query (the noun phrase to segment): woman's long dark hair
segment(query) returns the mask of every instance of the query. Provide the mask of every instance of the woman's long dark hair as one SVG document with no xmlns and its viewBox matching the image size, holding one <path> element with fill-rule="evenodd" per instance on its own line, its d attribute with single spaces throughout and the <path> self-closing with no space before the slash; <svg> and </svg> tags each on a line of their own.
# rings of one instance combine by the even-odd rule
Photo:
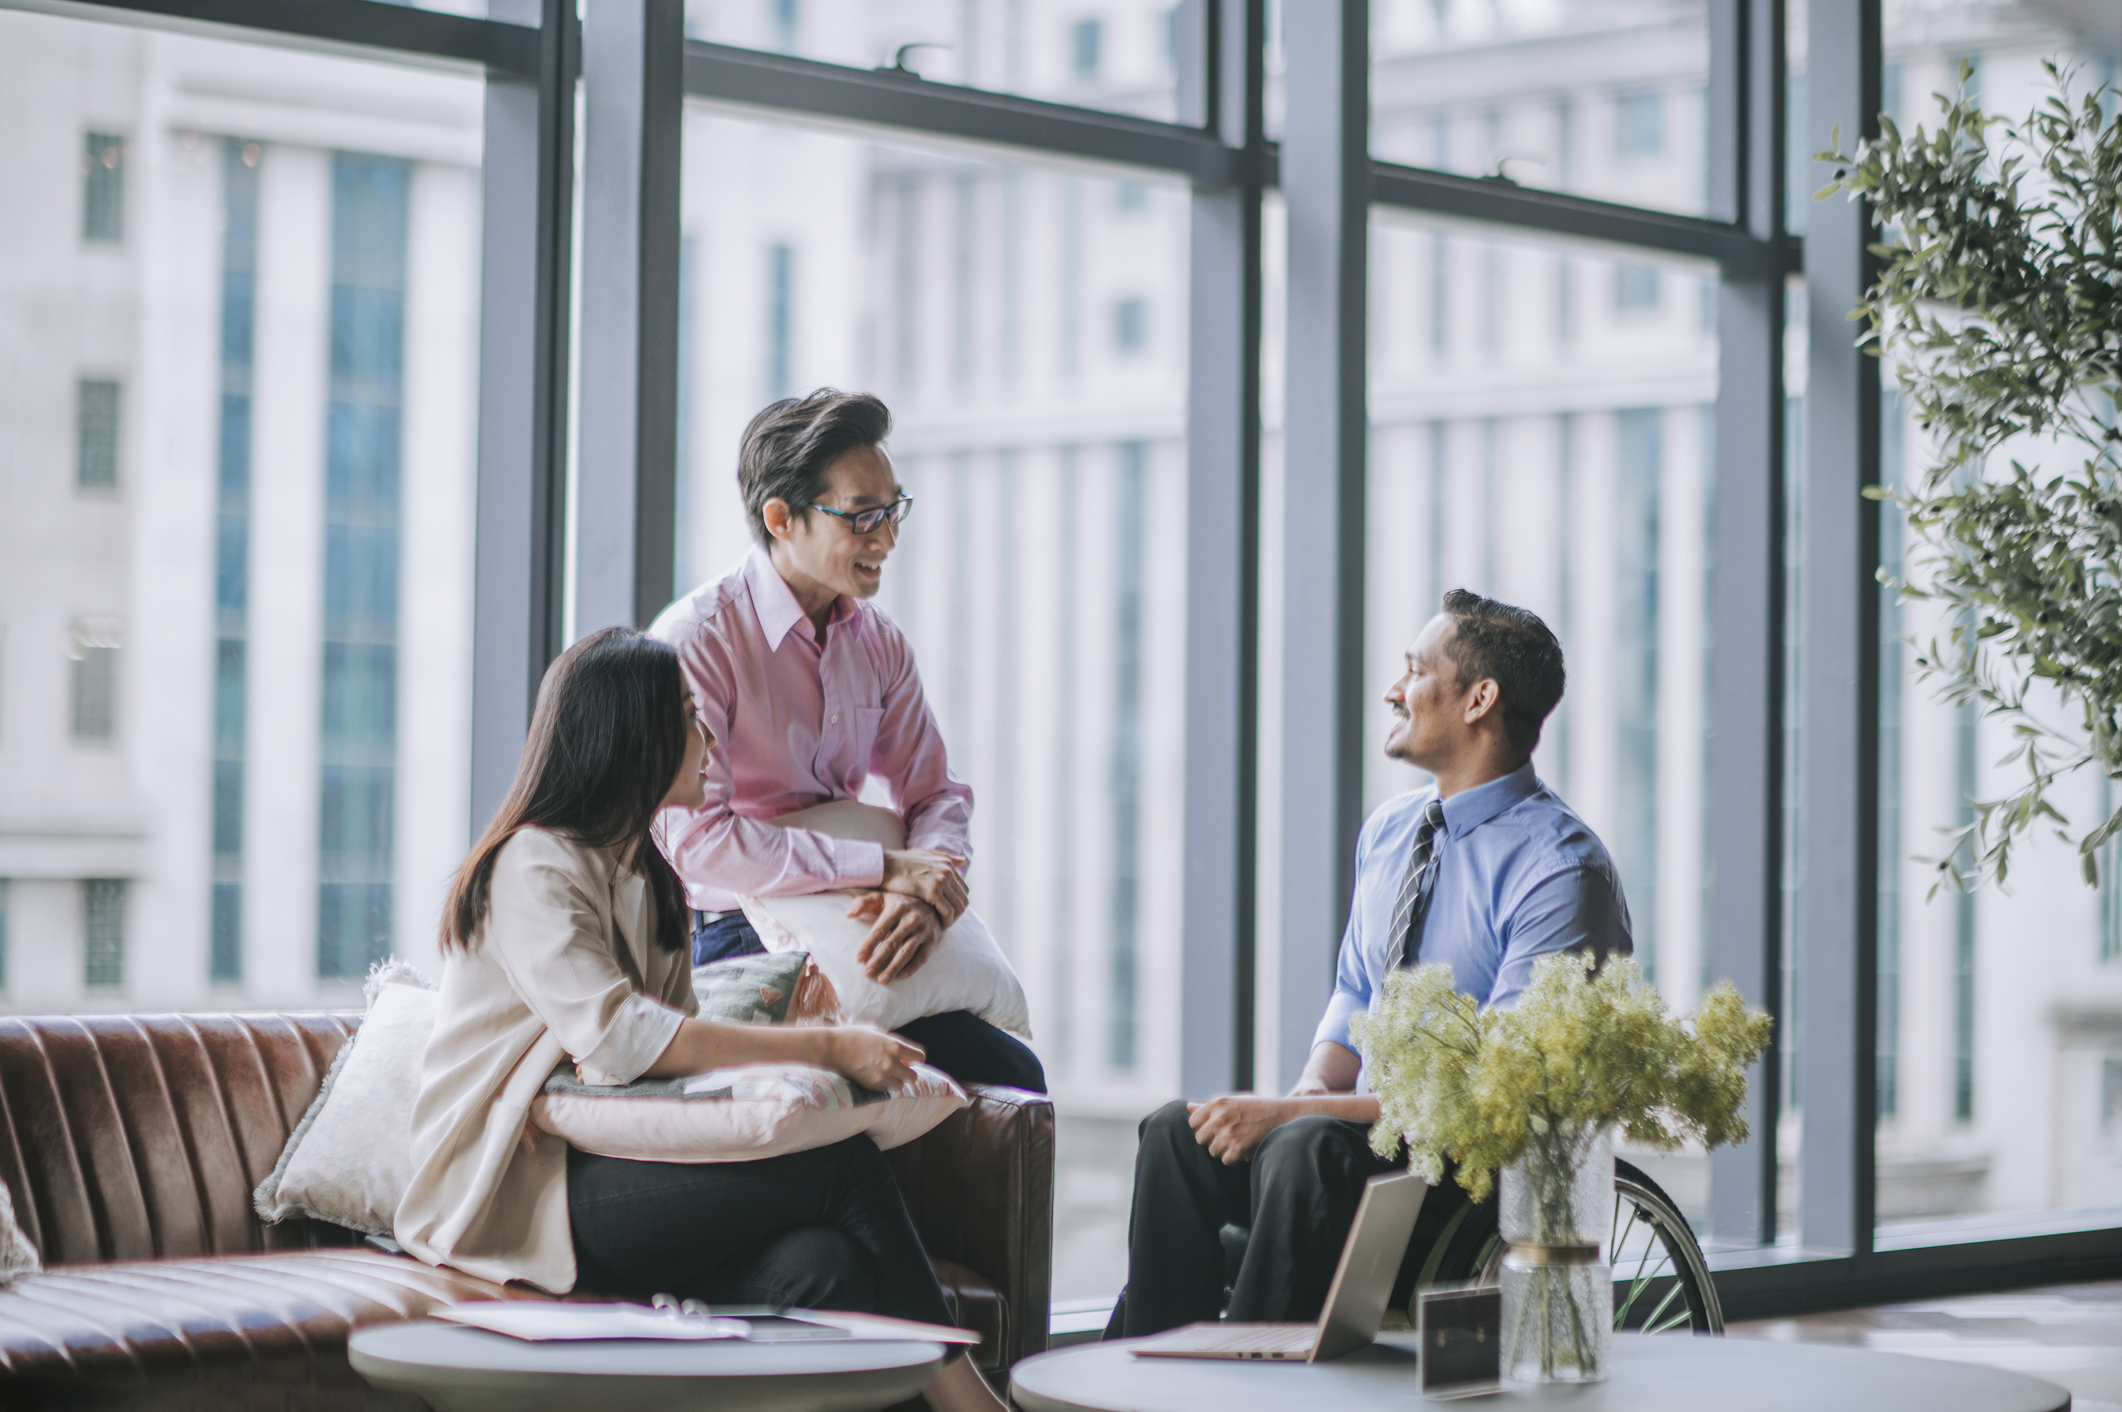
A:
<svg viewBox="0 0 2122 1412">
<path fill-rule="evenodd" d="M 686 903 L 680 882 L 650 834 L 658 811 L 684 759 L 688 729 L 679 659 L 670 644 L 616 626 L 592 634 L 569 648 L 549 666 L 540 687 L 519 769 L 506 800 L 455 876 L 441 922 L 441 949 L 474 946 L 488 917 L 494 862 L 506 842 L 527 825 L 547 828 L 590 846 L 631 852 L 631 868 L 646 879 L 653 906 L 655 944 L 668 953 L 688 946 Z"/>
</svg>

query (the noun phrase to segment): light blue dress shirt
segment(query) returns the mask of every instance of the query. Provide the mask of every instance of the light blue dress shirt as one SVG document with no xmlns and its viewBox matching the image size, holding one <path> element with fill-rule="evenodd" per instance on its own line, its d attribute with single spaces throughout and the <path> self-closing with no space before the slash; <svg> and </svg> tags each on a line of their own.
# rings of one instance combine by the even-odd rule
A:
<svg viewBox="0 0 2122 1412">
<path fill-rule="evenodd" d="M 1535 773 L 1530 762 L 1513 773 L 1444 799 L 1435 877 L 1416 962 L 1449 964 L 1457 990 L 1492 1007 L 1508 1007 L 1529 984 L 1536 957 L 1576 949 L 1624 955 L 1632 953 L 1631 925 L 1617 873 L 1603 843 Z M 1353 1050 L 1349 1018 L 1377 1005 L 1396 944 L 1391 932 L 1392 914 L 1422 814 L 1435 793 L 1433 788 L 1400 796 L 1377 808 L 1358 835 L 1354 903 L 1339 955 L 1335 990 L 1314 1038 Z"/>
</svg>

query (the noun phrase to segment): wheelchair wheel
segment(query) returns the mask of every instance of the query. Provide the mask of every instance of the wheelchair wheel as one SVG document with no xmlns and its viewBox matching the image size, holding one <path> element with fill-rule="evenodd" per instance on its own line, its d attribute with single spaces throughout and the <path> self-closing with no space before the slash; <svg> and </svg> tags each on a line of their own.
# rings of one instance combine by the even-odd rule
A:
<svg viewBox="0 0 2122 1412">
<path fill-rule="evenodd" d="M 1676 1205 L 1653 1180 L 1630 1163 L 1616 1159 L 1613 1219 L 1606 1251 L 1614 1276 L 1615 1330 L 1645 1333 L 1683 1332 L 1721 1336 L 1724 1323 L 1716 1291 L 1700 1247 Z M 1418 1282 L 1422 1288 L 1458 1283 L 1493 1285 L 1500 1281 L 1503 1251 L 1493 1193 L 1488 1201 L 1463 1207 L 1436 1241 Z"/>
</svg>

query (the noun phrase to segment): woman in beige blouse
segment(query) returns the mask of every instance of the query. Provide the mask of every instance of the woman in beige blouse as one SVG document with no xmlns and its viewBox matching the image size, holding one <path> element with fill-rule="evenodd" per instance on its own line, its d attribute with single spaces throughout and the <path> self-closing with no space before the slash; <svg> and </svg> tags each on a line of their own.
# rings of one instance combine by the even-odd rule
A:
<svg viewBox="0 0 2122 1412">
<path fill-rule="evenodd" d="M 700 807 L 706 755 L 715 743 L 698 719 L 671 646 L 625 629 L 606 629 L 571 647 L 546 672 L 513 790 L 458 873 L 441 925 L 445 960 L 439 1007 L 412 1119 L 414 1175 L 393 1222 L 399 1243 L 422 1260 L 563 1293 L 579 1287 L 642 1300 L 655 1291 L 717 1303 L 837 1308 L 948 1324 L 948 1309 L 885 1161 L 866 1135 L 807 1152 L 743 1162 L 687 1164 L 634 1161 L 584 1153 L 528 1124 L 529 1106 L 558 1062 L 571 1058 L 585 1082 L 615 1084 L 755 1062 L 796 1062 L 832 1069 L 870 1088 L 893 1088 L 909 1079 L 919 1046 L 869 1027 L 768 1027 L 696 1019 L 685 903 L 678 879 L 649 836 L 662 807 Z M 925 1392 L 939 1412 L 992 1412 L 1001 1406 L 968 1360 L 955 1357 Z"/>
</svg>

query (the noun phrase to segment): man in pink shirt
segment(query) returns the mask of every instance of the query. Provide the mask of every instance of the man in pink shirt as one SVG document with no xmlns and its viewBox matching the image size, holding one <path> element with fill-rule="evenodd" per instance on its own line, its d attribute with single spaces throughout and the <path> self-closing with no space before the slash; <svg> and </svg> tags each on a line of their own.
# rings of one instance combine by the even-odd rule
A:
<svg viewBox="0 0 2122 1412">
<path fill-rule="evenodd" d="M 944 743 L 924 697 L 910 645 L 897 625 L 871 603 L 909 505 L 881 444 L 890 431 L 890 413 L 875 396 L 823 390 L 774 403 L 755 417 L 744 434 L 737 473 L 757 545 L 738 568 L 670 605 L 649 630 L 676 647 L 699 709 L 722 746 L 711 754 L 704 808 L 665 815 L 660 839 L 695 908 L 694 964 L 762 949 L 738 898 L 864 889 L 863 915 L 874 923 L 861 955 L 871 976 L 885 982 L 913 972 L 965 906 L 972 791 L 950 773 Z M 901 1032 L 927 1049 L 929 1061 L 960 1079 L 1045 1090 L 1043 1071 L 1028 1046 L 966 1011 L 910 1022 Z M 872 773 L 884 782 L 908 830 L 903 851 L 771 824 L 769 819 L 830 800 L 858 798 Z"/>
</svg>

